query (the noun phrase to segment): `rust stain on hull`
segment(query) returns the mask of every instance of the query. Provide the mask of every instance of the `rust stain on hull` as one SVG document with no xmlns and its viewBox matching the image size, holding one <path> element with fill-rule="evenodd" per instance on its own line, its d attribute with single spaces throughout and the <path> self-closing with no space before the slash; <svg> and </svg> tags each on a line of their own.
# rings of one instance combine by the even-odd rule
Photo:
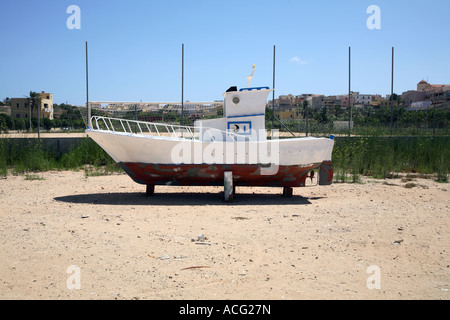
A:
<svg viewBox="0 0 450 320">
<path fill-rule="evenodd" d="M 233 184 L 236 186 L 259 186 L 294 187 L 303 187 L 310 171 L 321 168 L 321 163 L 306 166 L 295 165 L 287 166 L 279 166 L 274 174 L 267 175 L 261 174 L 261 170 L 266 167 L 260 164 L 234 164 L 230 165 L 220 164 L 183 164 L 179 165 L 169 164 L 124 163 L 119 163 L 129 176 L 137 183 L 149 185 L 167 185 L 190 186 L 222 186 L 224 182 L 224 171 L 233 171 Z M 327 178 L 332 177 L 332 168 Z"/>
</svg>

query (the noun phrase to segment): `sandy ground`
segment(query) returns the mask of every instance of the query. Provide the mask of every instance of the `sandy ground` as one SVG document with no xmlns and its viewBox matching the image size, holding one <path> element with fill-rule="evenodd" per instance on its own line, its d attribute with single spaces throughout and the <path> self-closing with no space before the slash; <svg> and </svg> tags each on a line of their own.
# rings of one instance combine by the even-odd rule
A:
<svg viewBox="0 0 450 320">
<path fill-rule="evenodd" d="M 45 180 L 25 180 L 25 176 L 10 176 L 0 181 L 0 299 L 293 299 L 450 299 L 449 239 L 450 185 L 417 178 L 412 181 L 364 179 L 361 184 L 335 184 L 331 186 L 312 186 L 294 189 L 293 198 L 282 198 L 280 188 L 238 188 L 234 203 L 222 202 L 222 187 L 157 187 L 155 196 L 145 197 L 145 187 L 135 183 L 126 175 L 85 177 L 83 172 L 50 172 L 36 174 Z"/>
</svg>

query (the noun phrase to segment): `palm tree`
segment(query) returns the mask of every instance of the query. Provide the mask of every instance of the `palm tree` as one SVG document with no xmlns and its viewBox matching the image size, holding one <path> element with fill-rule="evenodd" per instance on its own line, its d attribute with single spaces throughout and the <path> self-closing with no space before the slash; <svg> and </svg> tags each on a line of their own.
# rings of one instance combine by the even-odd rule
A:
<svg viewBox="0 0 450 320">
<path fill-rule="evenodd" d="M 38 94 L 36 92 L 30 91 L 29 96 L 26 96 L 27 100 L 28 105 L 29 103 L 30 109 L 30 114 L 29 118 L 30 124 L 30 133 L 32 130 L 32 119 L 31 121 L 32 115 L 32 111 L 35 105 L 39 108 L 37 109 L 38 121 L 38 139 L 40 135 L 39 129 L 40 121 L 40 109 L 37 105 L 36 103 L 38 98 Z"/>
</svg>

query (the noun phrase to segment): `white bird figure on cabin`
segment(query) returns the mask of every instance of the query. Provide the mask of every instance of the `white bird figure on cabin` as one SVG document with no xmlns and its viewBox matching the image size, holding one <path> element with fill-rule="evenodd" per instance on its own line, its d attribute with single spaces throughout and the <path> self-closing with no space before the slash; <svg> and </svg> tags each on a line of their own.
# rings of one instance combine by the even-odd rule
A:
<svg viewBox="0 0 450 320">
<path fill-rule="evenodd" d="M 253 75 L 254 77 L 255 68 L 255 64 L 253 64 L 252 68 L 252 72 L 250 76 L 246 76 L 247 82 L 247 88 L 249 88 L 252 81 Z"/>
</svg>

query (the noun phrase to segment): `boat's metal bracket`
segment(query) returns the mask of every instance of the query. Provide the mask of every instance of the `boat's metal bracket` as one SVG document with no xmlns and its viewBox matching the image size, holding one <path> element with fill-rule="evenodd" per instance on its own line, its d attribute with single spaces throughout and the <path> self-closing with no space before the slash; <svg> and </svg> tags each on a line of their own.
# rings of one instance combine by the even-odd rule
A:
<svg viewBox="0 0 450 320">
<path fill-rule="evenodd" d="M 233 195 L 234 191 L 233 184 L 233 176 L 232 171 L 225 171 L 224 174 L 224 198 L 225 202 L 232 202 L 233 200 Z"/>
</svg>

